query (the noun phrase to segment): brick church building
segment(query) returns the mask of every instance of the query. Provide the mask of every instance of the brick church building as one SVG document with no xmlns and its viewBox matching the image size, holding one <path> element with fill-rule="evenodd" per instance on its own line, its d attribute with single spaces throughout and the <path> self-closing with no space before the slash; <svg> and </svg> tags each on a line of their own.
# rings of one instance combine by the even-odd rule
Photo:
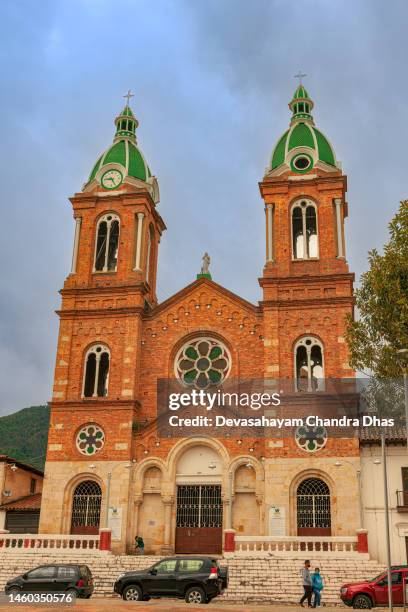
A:
<svg viewBox="0 0 408 612">
<path fill-rule="evenodd" d="M 324 379 L 352 377 L 345 340 L 345 316 L 353 312 L 352 281 L 345 255 L 344 222 L 347 216 L 346 179 L 330 142 L 316 127 L 312 116 L 313 102 L 301 83 L 289 105 L 292 114 L 289 129 L 279 138 L 260 186 L 259 214 L 265 214 L 265 264 L 259 281 L 263 298 L 255 305 L 214 282 L 206 272 L 160 304 L 155 297 L 160 239 L 167 227 L 159 212 L 159 186 L 135 139 L 138 123 L 128 103 L 115 121 L 116 131 L 112 145 L 98 158 L 84 187 L 70 199 L 76 224 L 71 271 L 61 291 L 60 322 L 40 523 L 41 533 L 93 534 L 103 527 L 111 527 L 113 551 L 130 551 L 136 534 L 143 536 L 147 552 L 222 552 L 225 529 L 242 536 L 354 536 L 359 525 L 359 439 L 297 435 L 285 437 L 210 437 L 203 432 L 183 438 L 160 437 L 157 431 L 157 379 L 178 378 L 185 387 L 215 388 L 229 378 L 291 381 L 294 405 L 328 401 Z"/>
</svg>

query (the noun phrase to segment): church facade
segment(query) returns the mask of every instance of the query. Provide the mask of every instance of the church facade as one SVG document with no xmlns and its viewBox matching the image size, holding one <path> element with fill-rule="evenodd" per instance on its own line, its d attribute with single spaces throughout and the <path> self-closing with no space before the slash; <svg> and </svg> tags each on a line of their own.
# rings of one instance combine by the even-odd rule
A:
<svg viewBox="0 0 408 612">
<path fill-rule="evenodd" d="M 324 379 L 352 378 L 345 338 L 346 315 L 353 315 L 352 279 L 345 256 L 344 222 L 347 216 L 346 179 L 330 142 L 316 127 L 312 116 L 313 102 L 301 83 L 289 105 L 292 115 L 290 125 L 276 145 L 260 186 L 259 214 L 265 214 L 265 263 L 260 283 L 263 299 L 254 305 L 211 280 L 207 262 L 195 281 L 160 304 L 155 294 L 160 240 L 166 227 L 159 211 L 159 186 L 136 141 L 138 123 L 128 103 L 115 121 L 116 131 L 113 143 L 98 159 L 83 189 L 71 198 L 76 227 L 71 271 L 63 285 L 59 332 L 40 523 L 41 533 L 94 534 L 102 527 L 111 527 L 113 551 L 131 551 L 136 534 L 143 536 L 147 553 L 222 552 L 225 530 L 233 529 L 238 535 L 353 536 L 360 525 L 359 446 L 357 438 L 298 435 L 273 437 L 227 435 L 215 438 L 203 432 L 180 438 L 161 437 L 157 429 L 157 380 L 177 378 L 185 387 L 214 388 L 229 379 L 288 380 L 293 388 L 293 404 L 306 407 L 332 401 L 324 387 Z"/>
</svg>

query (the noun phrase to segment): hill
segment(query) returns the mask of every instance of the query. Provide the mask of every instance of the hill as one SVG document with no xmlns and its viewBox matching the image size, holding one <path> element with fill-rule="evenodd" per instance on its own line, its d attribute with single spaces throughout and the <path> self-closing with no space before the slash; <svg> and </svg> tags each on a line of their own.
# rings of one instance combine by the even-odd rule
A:
<svg viewBox="0 0 408 612">
<path fill-rule="evenodd" d="M 27 462 L 40 469 L 44 468 L 50 413 L 49 407 L 46 405 L 28 407 L 12 414 L 0 417 L 0 454 L 6 454 L 16 459 Z"/>
</svg>

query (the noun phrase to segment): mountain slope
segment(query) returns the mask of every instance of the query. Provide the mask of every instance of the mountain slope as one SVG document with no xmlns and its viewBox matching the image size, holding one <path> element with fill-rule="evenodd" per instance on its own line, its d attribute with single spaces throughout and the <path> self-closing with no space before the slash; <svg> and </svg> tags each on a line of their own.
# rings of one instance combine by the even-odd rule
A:
<svg viewBox="0 0 408 612">
<path fill-rule="evenodd" d="M 40 469 L 44 468 L 50 412 L 49 407 L 45 405 L 28 407 L 12 414 L 0 417 L 0 454 L 6 454 L 14 458 L 31 464 Z"/>
</svg>

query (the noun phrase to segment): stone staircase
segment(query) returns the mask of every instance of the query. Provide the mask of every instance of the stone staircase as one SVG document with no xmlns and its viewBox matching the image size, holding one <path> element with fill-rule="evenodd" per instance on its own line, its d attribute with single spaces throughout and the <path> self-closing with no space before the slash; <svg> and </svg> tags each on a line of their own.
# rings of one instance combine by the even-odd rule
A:
<svg viewBox="0 0 408 612">
<path fill-rule="evenodd" d="M 216 601 L 220 602 L 261 602 L 296 603 L 303 591 L 300 578 L 300 569 L 304 563 L 304 558 L 288 557 L 241 557 L 222 559 L 221 563 L 229 567 L 229 589 Z M 94 597 L 113 597 L 113 583 L 121 572 L 149 567 L 160 558 L 156 556 L 117 556 L 101 551 L 69 551 L 8 549 L 0 552 L 0 591 L 2 592 L 6 581 L 11 578 L 41 564 L 52 563 L 84 563 L 89 566 L 94 577 L 95 588 Z M 317 556 L 311 557 L 312 569 L 319 566 L 325 581 L 322 601 L 328 605 L 340 604 L 339 589 L 343 583 L 374 577 L 384 569 L 377 561 L 355 558 L 326 558 Z"/>
</svg>

